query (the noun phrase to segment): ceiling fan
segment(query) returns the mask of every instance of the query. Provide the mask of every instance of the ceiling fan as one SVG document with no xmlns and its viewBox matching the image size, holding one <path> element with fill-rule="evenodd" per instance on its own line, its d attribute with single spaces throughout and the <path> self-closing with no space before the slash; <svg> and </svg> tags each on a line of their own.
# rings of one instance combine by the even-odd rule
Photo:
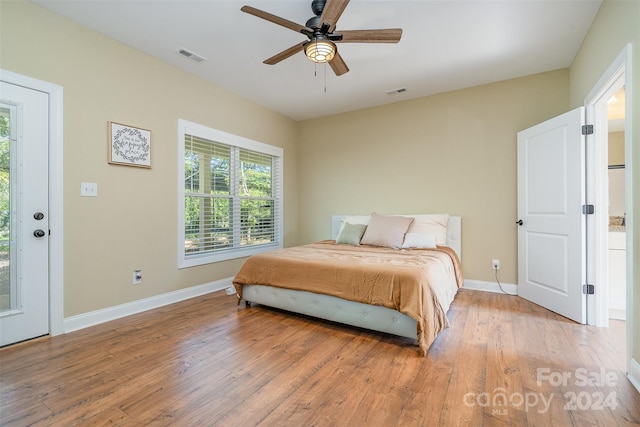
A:
<svg viewBox="0 0 640 427">
<path fill-rule="evenodd" d="M 311 5 L 314 16 L 309 19 L 304 26 L 280 17 L 249 6 L 242 6 L 242 11 L 306 35 L 308 40 L 295 45 L 265 60 L 264 64 L 273 65 L 303 50 L 308 59 L 314 62 L 321 63 L 328 62 L 334 72 L 338 76 L 347 73 L 349 69 L 337 50 L 336 43 L 399 43 L 403 30 L 399 28 L 387 29 L 353 30 L 335 31 L 336 24 L 350 0 L 313 0 Z"/>
</svg>

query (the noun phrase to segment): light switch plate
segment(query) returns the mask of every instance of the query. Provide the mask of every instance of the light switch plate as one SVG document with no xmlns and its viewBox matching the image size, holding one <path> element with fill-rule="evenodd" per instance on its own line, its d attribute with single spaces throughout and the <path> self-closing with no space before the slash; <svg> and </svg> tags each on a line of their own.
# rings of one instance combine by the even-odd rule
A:
<svg viewBox="0 0 640 427">
<path fill-rule="evenodd" d="M 97 197 L 98 195 L 98 188 L 97 183 L 93 183 L 83 182 L 81 184 L 81 196 L 88 197 Z"/>
</svg>

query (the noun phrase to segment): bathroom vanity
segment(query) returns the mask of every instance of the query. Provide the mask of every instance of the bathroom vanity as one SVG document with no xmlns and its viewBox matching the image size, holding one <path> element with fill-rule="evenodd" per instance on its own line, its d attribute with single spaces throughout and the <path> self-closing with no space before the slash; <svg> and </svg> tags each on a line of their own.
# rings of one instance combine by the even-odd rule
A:
<svg viewBox="0 0 640 427">
<path fill-rule="evenodd" d="M 609 231 L 609 317 L 612 319 L 626 320 L 626 231 Z M 623 230 L 625 227 L 619 227 L 618 230 Z"/>
</svg>

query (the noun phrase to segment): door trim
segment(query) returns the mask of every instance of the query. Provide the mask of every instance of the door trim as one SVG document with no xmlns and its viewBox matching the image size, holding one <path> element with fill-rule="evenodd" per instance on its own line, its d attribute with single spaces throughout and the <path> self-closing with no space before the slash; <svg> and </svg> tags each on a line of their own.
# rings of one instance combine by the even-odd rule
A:
<svg viewBox="0 0 640 427">
<path fill-rule="evenodd" d="M 49 227 L 50 231 L 49 242 L 49 332 L 51 336 L 58 335 L 64 333 L 64 284 L 63 205 L 63 87 L 58 85 L 0 69 L 0 80 L 12 84 L 43 92 L 49 94 Z"/>
<path fill-rule="evenodd" d="M 622 50 L 590 92 L 585 98 L 584 103 L 587 110 L 587 120 L 594 125 L 593 141 L 590 155 L 596 157 L 595 161 L 602 160 L 597 158 L 607 154 L 597 150 L 598 146 L 602 147 L 604 138 L 602 129 L 607 129 L 606 116 L 603 120 L 602 104 L 606 105 L 607 97 L 624 75 L 625 97 L 629 100 L 626 104 L 625 113 L 625 161 L 626 165 L 625 188 L 625 198 L 627 219 L 626 226 L 626 278 L 627 300 L 626 322 L 627 330 L 627 352 L 628 372 L 630 372 L 634 346 L 633 337 L 634 316 L 633 309 L 633 256 L 634 252 L 633 243 L 633 225 L 634 221 L 633 204 L 633 183 L 631 179 L 632 163 L 632 90 L 632 47 L 629 42 Z M 588 323 L 597 326 L 608 326 L 608 297 L 604 292 L 596 293 L 596 297 L 591 307 Z M 598 267 L 602 265 L 607 249 L 602 243 L 595 248 L 596 254 L 591 255 L 596 267 L 595 280 L 602 282 L 608 280 L 605 276 L 606 271 Z M 608 224 L 608 218 L 600 218 L 594 231 L 597 242 L 607 242 Z M 605 198 L 608 193 L 601 188 L 589 195 L 596 206 L 607 206 L 608 202 Z M 586 166 L 596 168 L 596 173 L 590 174 L 595 176 L 602 166 L 594 164 Z"/>
</svg>

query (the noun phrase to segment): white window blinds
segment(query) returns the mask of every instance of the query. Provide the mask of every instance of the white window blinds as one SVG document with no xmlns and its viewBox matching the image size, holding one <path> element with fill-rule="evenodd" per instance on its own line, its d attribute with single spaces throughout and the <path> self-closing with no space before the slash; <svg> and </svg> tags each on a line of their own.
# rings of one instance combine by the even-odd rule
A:
<svg viewBox="0 0 640 427">
<path fill-rule="evenodd" d="M 234 138 L 224 138 L 229 135 L 216 131 L 208 135 L 185 128 L 182 134 L 183 150 L 182 178 L 181 183 L 183 205 L 181 215 L 183 234 L 181 265 L 187 266 L 250 255 L 249 254 L 282 246 L 281 237 L 281 157 L 265 151 L 279 151 L 262 149 L 264 144 L 238 139 L 234 145 Z"/>
</svg>

